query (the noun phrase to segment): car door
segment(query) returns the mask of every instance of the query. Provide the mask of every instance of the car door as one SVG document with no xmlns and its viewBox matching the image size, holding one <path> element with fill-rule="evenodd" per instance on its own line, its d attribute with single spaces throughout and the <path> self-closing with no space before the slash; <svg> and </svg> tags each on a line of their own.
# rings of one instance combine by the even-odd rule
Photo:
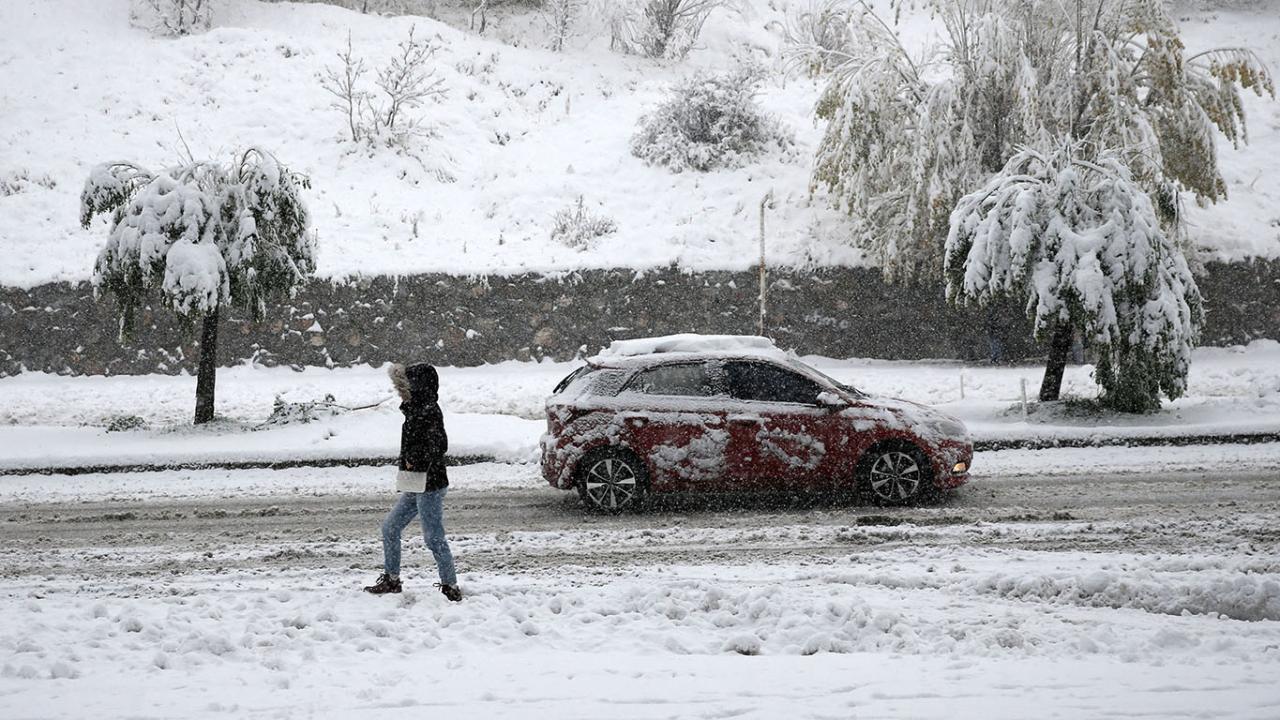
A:
<svg viewBox="0 0 1280 720">
<path fill-rule="evenodd" d="M 818 382 L 791 369 L 767 361 L 744 360 L 725 363 L 726 378 L 733 403 L 725 418 L 729 434 L 728 473 L 735 484 L 746 489 L 807 489 L 821 487 L 832 480 L 831 463 L 836 460 L 835 445 L 839 442 L 835 412 L 818 403 L 818 395 L 825 390 Z"/>
<path fill-rule="evenodd" d="M 651 485 L 658 490 L 698 489 L 720 490 L 725 478 L 725 456 L 729 439 L 725 424 L 724 404 L 728 395 L 717 363 L 705 361 L 662 364 L 637 372 L 618 395 L 628 409 L 622 411 L 622 422 L 629 436 L 631 445 L 649 467 Z"/>
</svg>

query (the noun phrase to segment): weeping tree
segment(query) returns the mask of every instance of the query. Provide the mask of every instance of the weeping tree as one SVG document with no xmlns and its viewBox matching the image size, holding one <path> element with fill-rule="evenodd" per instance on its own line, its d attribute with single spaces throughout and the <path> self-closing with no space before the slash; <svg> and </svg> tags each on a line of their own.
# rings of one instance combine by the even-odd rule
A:
<svg viewBox="0 0 1280 720">
<path fill-rule="evenodd" d="M 896 27 L 859 0 L 851 0 L 850 41 L 835 49 L 801 43 L 788 50 L 795 68 L 832 67 L 816 113 L 828 122 L 815 159 L 812 184 L 854 219 L 854 242 L 878 260 L 888 280 L 935 282 L 962 268 L 969 259 L 951 254 L 955 223 L 974 214 L 958 212 L 962 198 L 991 182 L 1023 173 L 1030 161 L 1020 153 L 1030 147 L 1059 167 L 1063 147 L 1070 147 L 1068 167 L 1080 161 L 1098 168 L 1124 167 L 1127 183 L 1147 196 L 1155 222 L 1172 252 L 1181 256 L 1188 244 L 1181 211 L 1185 193 L 1206 204 L 1227 198 L 1215 151 L 1218 135 L 1237 145 L 1247 140 L 1242 92 L 1274 96 L 1274 85 L 1265 65 L 1247 48 L 1220 48 L 1189 54 L 1163 0 L 925 0 L 942 26 L 942 40 L 915 57 L 904 47 Z M 1050 349 L 1040 399 L 1057 400 L 1072 334 L 1085 329 L 1082 314 L 1041 315 L 1032 303 L 1026 308 Z M 955 302 L 991 303 L 999 294 L 971 292 L 962 282 L 951 289 Z M 985 228 L 1011 242 L 1007 229 L 997 224 Z M 1063 221 L 1086 218 L 1068 212 Z M 906 0 L 891 3 L 900 12 Z M 1100 383 L 1108 371 L 1099 367 Z"/>
<path fill-rule="evenodd" d="M 288 171 L 271 153 L 255 147 L 237 154 L 229 165 L 192 161 L 154 173 L 129 162 L 108 162 L 93 168 L 81 195 L 80 222 L 86 229 L 100 214 L 108 218 L 108 240 L 96 259 L 93 282 L 96 297 L 112 296 L 119 313 L 122 341 L 134 335 L 137 312 L 147 303 L 157 299 L 187 321 L 201 320 L 195 423 L 213 420 L 219 310 L 233 304 L 260 321 L 269 301 L 290 297 L 315 268 L 315 236 L 308 231 L 309 217 L 299 191 L 309 183 L 304 176 Z"/>
<path fill-rule="evenodd" d="M 1174 400 L 1185 392 L 1191 351 L 1195 343 L 1202 314 L 1200 293 L 1182 252 L 1162 226 L 1150 197 L 1118 155 L 1107 152 L 1092 160 L 1081 159 L 1081 147 L 1068 144 L 1047 155 L 1028 149 L 1017 154 L 982 188 L 961 198 L 952 214 L 945 258 L 947 298 L 965 298 L 984 303 L 1005 295 L 1024 299 L 1038 334 L 1066 326 L 1083 330 L 1098 356 L 1096 376 L 1108 406 L 1128 412 L 1146 412 L 1159 408 L 1161 392 Z M 1054 355 L 1064 357 L 1072 337 L 1053 333 Z M 1060 383 L 1063 366 L 1058 364 L 1045 382 Z"/>
</svg>

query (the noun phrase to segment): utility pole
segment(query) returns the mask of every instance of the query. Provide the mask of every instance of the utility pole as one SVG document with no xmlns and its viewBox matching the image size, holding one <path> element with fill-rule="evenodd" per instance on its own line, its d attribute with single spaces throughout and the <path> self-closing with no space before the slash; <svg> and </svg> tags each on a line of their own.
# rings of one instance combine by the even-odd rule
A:
<svg viewBox="0 0 1280 720">
<path fill-rule="evenodd" d="M 765 336 L 765 330 L 767 311 L 767 295 L 765 223 L 765 210 L 772 202 L 775 195 L 772 188 L 761 199 L 759 207 L 759 247 L 760 251 L 759 264 L 759 306 L 758 335 Z"/>
</svg>

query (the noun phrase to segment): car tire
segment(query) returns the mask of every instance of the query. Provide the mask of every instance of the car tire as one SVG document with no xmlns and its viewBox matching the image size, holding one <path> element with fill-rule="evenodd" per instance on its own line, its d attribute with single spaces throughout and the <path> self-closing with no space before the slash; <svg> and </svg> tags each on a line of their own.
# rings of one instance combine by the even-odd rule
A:
<svg viewBox="0 0 1280 720">
<path fill-rule="evenodd" d="M 887 506 L 911 505 L 920 502 L 931 494 L 933 487 L 933 473 L 924 453 L 914 446 L 907 443 L 893 443 L 877 447 L 868 452 L 859 464 L 858 488 L 862 495 L 878 505 Z"/>
<path fill-rule="evenodd" d="M 613 448 L 587 456 L 579 465 L 577 486 L 584 505 L 590 511 L 611 514 L 642 508 L 647 492 L 648 480 L 644 465 L 630 452 Z"/>
</svg>

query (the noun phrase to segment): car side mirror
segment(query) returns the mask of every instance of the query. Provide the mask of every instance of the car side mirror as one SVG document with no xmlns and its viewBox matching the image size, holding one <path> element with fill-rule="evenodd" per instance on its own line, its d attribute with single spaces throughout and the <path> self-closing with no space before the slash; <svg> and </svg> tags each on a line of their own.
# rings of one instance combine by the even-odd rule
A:
<svg viewBox="0 0 1280 720">
<path fill-rule="evenodd" d="M 848 403 L 836 393 L 829 391 L 822 391 L 816 397 L 816 403 L 821 406 L 831 410 L 838 410 L 848 407 Z"/>
</svg>

